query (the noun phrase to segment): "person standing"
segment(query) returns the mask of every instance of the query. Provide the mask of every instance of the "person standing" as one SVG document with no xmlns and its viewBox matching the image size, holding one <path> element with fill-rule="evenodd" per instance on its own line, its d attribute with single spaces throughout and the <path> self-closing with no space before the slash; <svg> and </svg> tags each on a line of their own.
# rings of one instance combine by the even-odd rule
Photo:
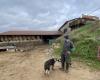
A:
<svg viewBox="0 0 100 80">
<path fill-rule="evenodd" d="M 71 65 L 71 60 L 70 55 L 71 51 L 74 47 L 74 45 L 72 41 L 70 40 L 68 35 L 64 36 L 64 41 L 63 48 L 61 54 L 61 68 L 62 66 L 61 70 L 65 70 L 67 73 L 69 69 L 69 65 Z"/>
</svg>

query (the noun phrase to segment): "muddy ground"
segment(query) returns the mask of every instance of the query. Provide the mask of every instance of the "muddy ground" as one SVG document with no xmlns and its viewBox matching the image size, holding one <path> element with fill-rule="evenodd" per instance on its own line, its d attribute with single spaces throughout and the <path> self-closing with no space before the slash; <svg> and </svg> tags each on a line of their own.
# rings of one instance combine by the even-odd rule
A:
<svg viewBox="0 0 100 80">
<path fill-rule="evenodd" d="M 48 59 L 47 51 L 48 47 L 49 46 L 46 45 L 38 47 L 32 51 L 26 52 L 20 53 L 22 52 L 12 53 L 0 53 L 0 80 L 100 80 L 100 71 L 96 71 L 92 70 L 88 67 L 80 62 L 78 62 L 72 61 L 72 66 L 69 71 L 69 73 L 65 73 L 65 72 L 59 70 L 60 66 L 60 63 L 56 63 L 55 66 L 55 70 L 51 72 L 49 76 L 45 76 L 44 73 L 43 67 L 44 61 Z"/>
</svg>

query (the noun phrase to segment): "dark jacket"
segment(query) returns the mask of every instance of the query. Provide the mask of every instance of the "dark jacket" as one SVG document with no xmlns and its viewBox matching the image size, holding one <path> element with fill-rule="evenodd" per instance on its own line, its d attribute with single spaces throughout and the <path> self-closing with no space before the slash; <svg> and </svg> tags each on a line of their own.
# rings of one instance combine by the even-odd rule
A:
<svg viewBox="0 0 100 80">
<path fill-rule="evenodd" d="M 64 42 L 63 49 L 62 50 L 62 54 L 67 53 L 69 50 L 71 53 L 71 49 L 74 48 L 73 42 L 69 40 L 65 39 Z"/>
</svg>

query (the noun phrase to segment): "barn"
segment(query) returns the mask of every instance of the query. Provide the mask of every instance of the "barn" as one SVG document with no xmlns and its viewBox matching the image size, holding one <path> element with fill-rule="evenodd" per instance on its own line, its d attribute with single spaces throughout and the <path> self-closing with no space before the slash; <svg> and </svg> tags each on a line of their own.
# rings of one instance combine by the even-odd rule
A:
<svg viewBox="0 0 100 80">
<path fill-rule="evenodd" d="M 62 33 L 58 31 L 10 31 L 6 32 L 0 33 L 0 46 L 2 50 L 4 50 L 12 47 L 15 48 L 16 47 L 18 49 L 22 49 L 20 50 L 27 49 L 29 48 L 30 49 L 37 45 L 43 44 L 47 44 L 49 41 L 50 40 L 55 39 L 60 36 L 62 35 Z"/>
</svg>

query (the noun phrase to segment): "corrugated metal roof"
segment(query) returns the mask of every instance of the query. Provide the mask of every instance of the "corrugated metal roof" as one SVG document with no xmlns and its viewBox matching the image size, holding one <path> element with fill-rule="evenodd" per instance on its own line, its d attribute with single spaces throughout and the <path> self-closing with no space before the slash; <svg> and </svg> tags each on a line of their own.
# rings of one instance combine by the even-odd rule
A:
<svg viewBox="0 0 100 80">
<path fill-rule="evenodd" d="M 0 33 L 0 35 L 61 35 L 62 33 L 58 31 L 10 31 L 6 32 Z"/>
</svg>

